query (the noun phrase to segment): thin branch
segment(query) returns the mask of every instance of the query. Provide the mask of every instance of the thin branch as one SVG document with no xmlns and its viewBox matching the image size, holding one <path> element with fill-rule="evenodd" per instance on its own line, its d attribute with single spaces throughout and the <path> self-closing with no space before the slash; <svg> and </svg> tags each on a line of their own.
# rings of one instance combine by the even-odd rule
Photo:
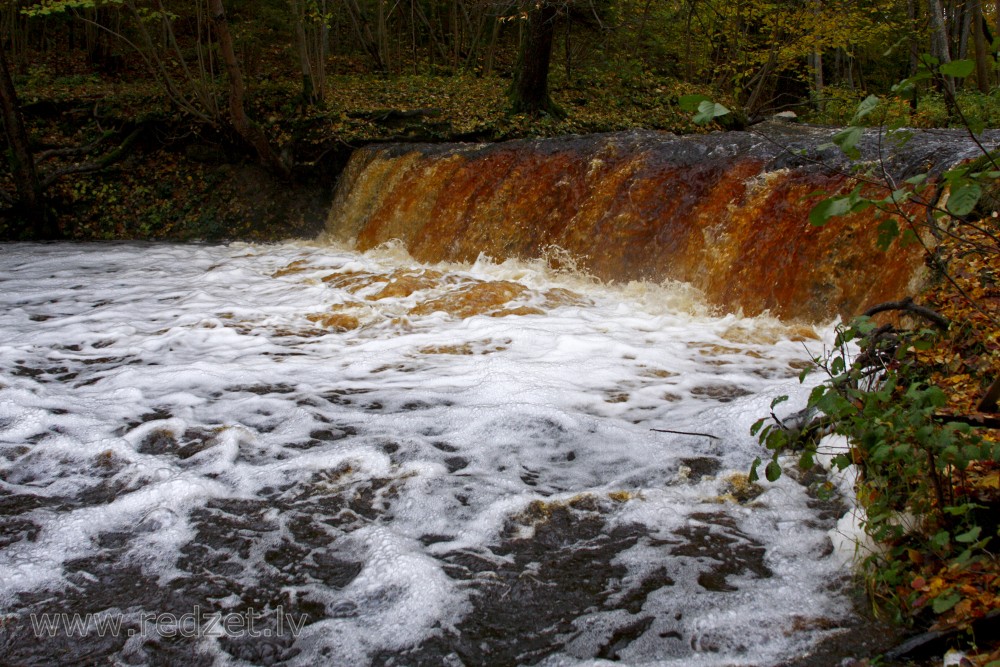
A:
<svg viewBox="0 0 1000 667">
<path fill-rule="evenodd" d="M 944 277 L 959 293 L 970 305 L 996 327 L 1000 328 L 1000 323 L 994 317 L 981 307 L 977 301 L 966 291 L 944 267 L 939 266 L 941 273 Z M 903 216 L 924 252 L 926 257 L 933 258 L 933 254 L 922 237 L 913 228 L 916 224 L 907 216 Z"/>
<path fill-rule="evenodd" d="M 674 434 L 696 436 L 701 436 L 716 440 L 720 440 L 720 438 L 716 436 L 710 434 L 697 432 L 690 432 L 675 430 L 662 429 L 652 428 L 651 431 Z"/>
</svg>

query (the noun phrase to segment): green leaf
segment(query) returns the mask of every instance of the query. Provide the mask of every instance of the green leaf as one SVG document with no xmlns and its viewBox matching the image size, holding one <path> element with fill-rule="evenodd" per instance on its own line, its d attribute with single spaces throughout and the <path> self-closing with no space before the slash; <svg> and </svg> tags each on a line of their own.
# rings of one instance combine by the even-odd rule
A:
<svg viewBox="0 0 1000 667">
<path fill-rule="evenodd" d="M 842 471 L 854 463 L 850 455 L 843 453 L 837 455 L 833 458 L 832 463 L 837 466 L 837 469 Z"/>
<path fill-rule="evenodd" d="M 816 402 L 816 407 L 826 414 L 832 416 L 837 416 L 849 413 L 854 410 L 854 405 L 849 401 L 836 392 L 831 391 L 824 394 L 820 400 Z"/>
<path fill-rule="evenodd" d="M 898 238 L 900 233 L 897 222 L 893 219 L 887 219 L 878 226 L 878 232 L 877 245 L 880 251 L 886 251 L 895 239 Z"/>
<path fill-rule="evenodd" d="M 853 159 L 861 158 L 860 152 L 855 146 L 862 137 L 863 131 L 861 127 L 849 127 L 838 132 L 831 138 L 832 142 L 838 146 L 844 154 Z"/>
<path fill-rule="evenodd" d="M 753 423 L 750 429 L 750 434 L 753 436 L 757 435 L 757 434 L 763 426 L 767 418 L 762 418 Z"/>
<path fill-rule="evenodd" d="M 946 595 L 942 595 L 934 599 L 933 606 L 934 613 L 941 614 L 953 608 L 961 599 L 961 595 L 954 593 Z"/>
<path fill-rule="evenodd" d="M 907 43 L 907 38 L 904 34 L 904 36 L 898 40 L 887 49 L 883 52 L 882 57 L 886 58 L 892 55 L 894 51 Z"/>
<path fill-rule="evenodd" d="M 852 205 L 849 197 L 843 196 L 841 197 L 834 197 L 823 200 L 813 207 L 809 214 L 809 221 L 812 226 L 824 226 L 831 218 L 844 215 L 851 211 Z"/>
<path fill-rule="evenodd" d="M 942 178 L 946 181 L 951 188 L 954 189 L 968 182 L 971 170 L 968 165 L 964 165 L 947 171 L 942 174 Z"/>
<path fill-rule="evenodd" d="M 786 401 L 790 398 L 786 395 L 781 395 L 773 399 L 770 405 L 771 410 L 781 403 Z"/>
<path fill-rule="evenodd" d="M 890 128 L 886 133 L 887 139 L 895 146 L 901 148 L 907 144 L 912 139 L 914 135 L 913 131 L 908 128 L 902 126 Z"/>
<path fill-rule="evenodd" d="M 721 104 L 715 103 L 708 100 L 704 100 L 698 104 L 698 112 L 692 119 L 695 124 L 706 124 L 714 120 L 715 118 L 729 114 L 730 110 Z"/>
<path fill-rule="evenodd" d="M 833 359 L 830 364 L 830 369 L 832 374 L 837 375 L 843 372 L 846 367 L 846 363 L 843 357 L 838 356 Z"/>
<path fill-rule="evenodd" d="M 878 97 L 874 95 L 870 95 L 860 103 L 853 118 L 852 123 L 858 123 L 863 118 L 871 113 L 876 108 L 880 101 Z"/>
<path fill-rule="evenodd" d="M 789 433 L 787 430 L 778 428 L 768 427 L 765 442 L 765 446 L 769 449 L 779 451 L 785 449 L 789 443 Z"/>
<path fill-rule="evenodd" d="M 678 106 L 683 110 L 691 113 L 698 112 L 700 103 L 711 100 L 707 96 L 700 94 L 681 95 L 678 99 Z"/>
<path fill-rule="evenodd" d="M 914 231 L 910 229 L 905 229 L 901 236 L 900 243 L 902 247 L 907 247 L 919 244 L 920 240 Z"/>
<path fill-rule="evenodd" d="M 765 474 L 766 478 L 769 482 L 773 482 L 780 478 L 782 471 L 780 465 L 776 461 L 772 460 L 767 465 L 765 469 Z"/>
<path fill-rule="evenodd" d="M 926 53 L 919 55 L 920 64 L 928 70 L 931 70 L 937 66 L 941 61 L 936 57 Z"/>
<path fill-rule="evenodd" d="M 955 516 L 965 516 L 969 511 L 975 507 L 976 504 L 968 503 L 956 506 L 947 506 L 943 508 L 946 513 Z"/>
<path fill-rule="evenodd" d="M 961 78 L 969 76 L 973 71 L 975 66 L 972 60 L 964 59 L 966 60 L 957 60 L 941 65 L 939 69 L 940 73 L 946 76 L 951 76 Z"/>
<path fill-rule="evenodd" d="M 899 204 L 905 202 L 911 197 L 912 193 L 910 190 L 904 189 L 896 189 L 884 198 L 883 202 L 887 204 Z"/>
<path fill-rule="evenodd" d="M 930 79 L 932 75 L 930 71 L 926 69 L 921 69 L 913 75 L 892 86 L 891 91 L 903 94 L 911 92 L 916 83 Z"/>
<path fill-rule="evenodd" d="M 959 535 L 955 536 L 955 540 L 962 543 L 970 543 L 977 540 L 981 531 L 981 526 L 975 526 L 968 531 Z"/>
<path fill-rule="evenodd" d="M 757 468 L 762 462 L 761 457 L 756 457 L 751 466 L 750 471 L 748 475 L 748 481 L 752 483 L 759 480 L 759 476 L 757 472 Z"/>
<path fill-rule="evenodd" d="M 946 209 L 953 215 L 959 217 L 965 216 L 972 212 L 982 195 L 982 189 L 977 183 L 968 183 L 952 193 L 947 202 Z"/>
<path fill-rule="evenodd" d="M 813 468 L 814 464 L 814 453 L 813 449 L 805 448 L 800 456 L 798 464 L 801 470 L 809 470 Z"/>
</svg>

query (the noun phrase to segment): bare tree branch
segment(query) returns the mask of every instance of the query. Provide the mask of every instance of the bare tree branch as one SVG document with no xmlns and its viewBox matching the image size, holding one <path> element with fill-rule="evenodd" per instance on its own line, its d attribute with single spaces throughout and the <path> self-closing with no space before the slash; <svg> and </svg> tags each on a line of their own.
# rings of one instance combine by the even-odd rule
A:
<svg viewBox="0 0 1000 667">
<path fill-rule="evenodd" d="M 950 324 L 949 320 L 932 309 L 916 304 L 911 297 L 907 297 L 901 300 L 887 302 L 871 307 L 862 314 L 869 317 L 882 312 L 895 311 L 906 311 L 922 317 L 942 329 L 947 329 Z"/>
<path fill-rule="evenodd" d="M 61 178 L 68 175 L 95 172 L 104 169 L 126 156 L 132 146 L 142 133 L 144 127 L 140 126 L 131 132 L 118 147 L 98 160 L 69 166 L 51 172 L 42 180 L 42 188 L 47 188 Z"/>
<path fill-rule="evenodd" d="M 102 136 L 91 143 L 84 146 L 46 150 L 39 153 L 36 157 L 36 163 L 49 159 L 57 157 L 70 157 L 88 154 L 113 135 L 114 131 L 105 131 Z"/>
</svg>

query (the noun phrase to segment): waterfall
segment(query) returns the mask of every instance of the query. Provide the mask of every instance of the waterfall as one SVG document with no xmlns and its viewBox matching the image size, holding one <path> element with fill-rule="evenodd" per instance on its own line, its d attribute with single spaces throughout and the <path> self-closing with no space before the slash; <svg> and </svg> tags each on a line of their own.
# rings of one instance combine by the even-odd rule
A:
<svg viewBox="0 0 1000 667">
<path fill-rule="evenodd" d="M 768 125 L 760 131 L 687 136 L 645 131 L 485 144 L 398 144 L 366 147 L 356 152 L 342 177 L 326 229 L 330 239 L 353 240 L 361 251 L 397 238 L 420 262 L 471 261 L 482 253 L 495 259 L 540 257 L 555 246 L 575 257 L 579 268 L 607 282 L 681 280 L 701 290 L 710 304 L 752 316 L 766 311 L 785 319 L 822 320 L 838 315 L 846 318 L 875 303 L 915 292 L 922 263 L 920 248 L 895 246 L 887 253 L 878 248 L 879 212 L 873 208 L 817 227 L 810 224 L 807 215 L 822 193 L 843 193 L 853 188 L 852 165 L 828 145 L 829 130 Z M 928 168 L 939 170 L 975 152 L 958 134 L 918 134 L 899 150 L 871 131 L 864 139 L 865 159 L 896 180 Z"/>
</svg>

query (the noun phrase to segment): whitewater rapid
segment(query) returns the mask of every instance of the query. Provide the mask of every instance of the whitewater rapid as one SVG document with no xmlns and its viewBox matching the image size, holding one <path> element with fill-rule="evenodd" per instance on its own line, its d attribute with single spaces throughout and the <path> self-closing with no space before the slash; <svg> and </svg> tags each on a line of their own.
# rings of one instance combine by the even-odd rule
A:
<svg viewBox="0 0 1000 667">
<path fill-rule="evenodd" d="M 809 390 L 796 376 L 830 336 L 830 327 L 791 326 L 766 317 L 714 315 L 684 286 L 607 285 L 536 262 L 422 266 L 391 246 L 364 254 L 320 245 L 14 244 L 0 246 L 0 644 L 10 663 L 52 658 L 107 659 L 124 664 L 488 664 L 773 665 L 793 662 L 850 625 L 849 569 L 829 539 L 841 510 L 789 476 L 754 488 L 741 475 L 761 452 L 748 428 L 780 393 L 800 402 Z M 41 615 L 79 614 L 87 626 L 73 634 L 61 626 L 37 639 Z M 99 637 L 96 624 L 111 618 L 123 624 Z M 235 621 L 255 616 L 256 635 Z"/>
</svg>

